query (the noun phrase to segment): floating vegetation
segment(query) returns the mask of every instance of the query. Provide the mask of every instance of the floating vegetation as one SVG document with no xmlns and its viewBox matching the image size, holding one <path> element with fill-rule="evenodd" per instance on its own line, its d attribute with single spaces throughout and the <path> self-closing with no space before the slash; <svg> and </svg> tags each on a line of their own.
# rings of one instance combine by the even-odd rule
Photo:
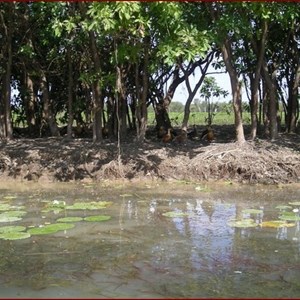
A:
<svg viewBox="0 0 300 300">
<path fill-rule="evenodd" d="M 32 228 L 27 231 L 28 232 L 32 235 L 43 235 L 56 233 L 56 232 L 65 230 L 73 228 L 75 225 L 71 223 L 58 223 L 54 224 L 51 224 L 39 227 Z"/>
<path fill-rule="evenodd" d="M 0 239 L 9 240 L 17 240 L 29 238 L 31 236 L 29 232 L 13 231 L 12 232 L 0 233 Z"/>
<path fill-rule="evenodd" d="M 229 221 L 228 224 L 230 227 L 245 228 L 257 227 L 259 225 L 252 219 L 248 218 L 246 219 L 238 220 L 234 219 Z"/>
<path fill-rule="evenodd" d="M 1 227 L 0 228 L 0 239 L 9 240 L 16 240 L 28 238 L 31 236 L 30 233 L 26 232 L 22 232 L 26 230 L 26 227 L 22 226 L 3 226 Z"/>
<path fill-rule="evenodd" d="M 41 212 L 48 212 L 53 211 L 54 213 L 58 213 L 64 210 L 66 205 L 66 203 L 67 202 L 58 200 L 54 200 L 51 202 L 47 201 L 47 203 L 46 208 Z"/>
<path fill-rule="evenodd" d="M 163 216 L 173 218 L 184 217 L 188 216 L 188 213 L 179 212 L 173 211 L 168 212 L 162 213 Z"/>
<path fill-rule="evenodd" d="M 0 222 L 4 223 L 5 222 L 13 222 L 18 221 L 23 219 L 21 217 L 27 213 L 24 211 L 6 211 L 8 212 L 1 213 L 0 216 Z"/>
<path fill-rule="evenodd" d="M 196 186 L 195 189 L 196 191 L 209 192 L 211 191 L 211 189 L 205 186 L 204 187 L 202 186 Z"/>
<path fill-rule="evenodd" d="M 26 229 L 26 227 L 22 226 L 3 226 L 1 227 L 0 228 L 0 234 L 5 233 L 14 232 L 25 231 Z"/>
<path fill-rule="evenodd" d="M 60 218 L 55 221 L 65 223 L 79 222 L 83 220 L 83 218 L 81 217 L 63 217 L 65 218 Z"/>
<path fill-rule="evenodd" d="M 11 209 L 11 206 L 9 204 L 5 203 L 1 203 L 0 206 L 0 211 L 6 211 Z"/>
<path fill-rule="evenodd" d="M 121 194 L 120 197 L 132 197 L 134 195 L 130 194 Z"/>
<path fill-rule="evenodd" d="M 280 220 L 274 220 L 272 221 L 265 221 L 260 224 L 261 227 L 278 228 L 289 227 L 294 227 L 295 225 L 295 223 L 287 223 L 286 221 Z"/>
<path fill-rule="evenodd" d="M 112 204 L 112 202 L 108 201 L 99 201 L 97 202 L 77 202 L 72 205 L 66 206 L 66 209 L 71 210 L 94 210 L 103 209 Z"/>
<path fill-rule="evenodd" d="M 3 199 L 8 200 L 16 199 L 18 197 L 14 195 L 7 195 L 3 197 Z"/>
<path fill-rule="evenodd" d="M 97 215 L 93 216 L 89 216 L 84 218 L 84 221 L 93 222 L 99 222 L 106 221 L 111 219 L 111 216 L 100 215 Z"/>
<path fill-rule="evenodd" d="M 257 209 L 246 209 L 242 210 L 242 213 L 247 214 L 262 214 L 263 212 L 263 210 Z"/>
<path fill-rule="evenodd" d="M 283 212 L 279 217 L 279 219 L 289 221 L 300 221 L 300 216 L 296 214 L 293 212 Z"/>
<path fill-rule="evenodd" d="M 300 201 L 295 201 L 297 202 L 289 202 L 290 205 L 296 206 L 300 206 Z"/>
<path fill-rule="evenodd" d="M 285 210 L 292 209 L 292 207 L 287 205 L 279 205 L 275 207 L 276 209 Z"/>
</svg>

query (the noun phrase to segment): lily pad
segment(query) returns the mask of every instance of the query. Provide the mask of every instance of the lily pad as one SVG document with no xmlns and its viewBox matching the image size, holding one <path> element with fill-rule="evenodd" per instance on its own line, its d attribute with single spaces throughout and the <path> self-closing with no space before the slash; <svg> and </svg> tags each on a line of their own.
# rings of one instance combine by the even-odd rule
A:
<svg viewBox="0 0 300 300">
<path fill-rule="evenodd" d="M 15 199 L 18 197 L 14 195 L 7 195 L 2 198 L 8 200 Z"/>
<path fill-rule="evenodd" d="M 111 219 L 111 216 L 100 215 L 97 215 L 93 216 L 89 216 L 84 218 L 84 221 L 93 222 L 97 222 L 106 221 Z"/>
<path fill-rule="evenodd" d="M 65 218 L 60 218 L 55 221 L 65 223 L 67 223 L 72 222 L 70 223 L 74 222 L 78 222 L 83 220 L 83 218 L 81 217 L 63 217 Z"/>
<path fill-rule="evenodd" d="M 296 206 L 300 206 L 300 201 L 295 201 L 297 202 L 289 202 L 290 205 Z"/>
<path fill-rule="evenodd" d="M 230 220 L 228 223 L 228 224 L 230 227 L 245 228 L 257 227 L 259 225 L 252 219 L 246 218 L 248 219 L 234 220 Z"/>
<path fill-rule="evenodd" d="M 259 214 L 263 213 L 263 210 L 257 209 L 246 209 L 242 210 L 242 213 L 247 214 Z"/>
<path fill-rule="evenodd" d="M 40 235 L 51 234 L 55 233 L 59 231 L 70 229 L 74 227 L 75 225 L 71 223 L 58 223 L 54 224 L 51 224 L 40 227 L 38 227 L 32 228 L 27 231 L 28 232 L 32 235 Z"/>
<path fill-rule="evenodd" d="M 173 218 L 184 217 L 189 215 L 187 213 L 172 211 L 168 212 L 166 212 L 162 214 L 163 216 Z"/>
<path fill-rule="evenodd" d="M 99 201 L 97 202 L 77 202 L 72 205 L 67 206 L 66 209 L 73 210 L 94 210 L 103 209 L 112 204 L 112 202 L 106 201 Z"/>
<path fill-rule="evenodd" d="M 11 222 L 18 221 L 22 219 L 21 217 L 27 213 L 24 211 L 9 211 L 0 214 L 0 222 Z"/>
<path fill-rule="evenodd" d="M 12 232 L 8 232 L 2 233 L 0 235 L 0 239 L 9 240 L 17 240 L 29 238 L 31 236 L 29 232 L 13 231 Z"/>
<path fill-rule="evenodd" d="M 279 205 L 274 208 L 278 209 L 283 210 L 291 209 L 293 207 L 286 205 Z"/>
<path fill-rule="evenodd" d="M 0 234 L 6 233 L 15 232 L 25 231 L 26 229 L 26 227 L 22 226 L 3 226 L 1 227 L 0 228 Z"/>
<path fill-rule="evenodd" d="M 300 216 L 295 214 L 296 213 L 290 212 L 283 212 L 279 217 L 279 219 L 289 221 L 300 221 Z"/>
<path fill-rule="evenodd" d="M 1 203 L 0 206 L 0 211 L 6 211 L 11 209 L 11 206 L 9 204 L 5 203 Z"/>
<path fill-rule="evenodd" d="M 288 223 L 285 221 L 278 220 L 274 220 L 272 221 L 266 221 L 261 223 L 260 226 L 263 227 L 277 228 L 290 227 L 294 227 L 295 225 L 295 223 Z"/>
<path fill-rule="evenodd" d="M 195 189 L 197 191 L 207 192 L 211 192 L 211 189 L 205 186 L 204 187 L 202 186 L 196 186 Z"/>
</svg>

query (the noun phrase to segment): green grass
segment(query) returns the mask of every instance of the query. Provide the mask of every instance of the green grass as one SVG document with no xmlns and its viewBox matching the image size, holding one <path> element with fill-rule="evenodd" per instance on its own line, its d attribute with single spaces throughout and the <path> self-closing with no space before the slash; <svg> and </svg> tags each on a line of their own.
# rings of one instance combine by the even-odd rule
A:
<svg viewBox="0 0 300 300">
<path fill-rule="evenodd" d="M 225 112 L 220 112 L 216 113 L 213 119 L 212 125 L 227 125 L 234 124 L 234 115 L 232 114 L 228 114 Z M 190 126 L 194 124 L 199 125 L 207 125 L 206 119 L 207 117 L 207 113 L 203 112 L 195 112 L 197 113 L 192 113 L 190 114 L 189 123 Z M 169 116 L 171 120 L 172 126 L 181 126 L 183 118 L 183 112 L 179 113 L 180 112 L 170 112 Z M 149 112 L 148 115 L 148 125 L 156 125 L 154 112 Z M 243 114 L 243 122 L 245 125 L 250 124 L 250 114 L 245 112 Z"/>
</svg>

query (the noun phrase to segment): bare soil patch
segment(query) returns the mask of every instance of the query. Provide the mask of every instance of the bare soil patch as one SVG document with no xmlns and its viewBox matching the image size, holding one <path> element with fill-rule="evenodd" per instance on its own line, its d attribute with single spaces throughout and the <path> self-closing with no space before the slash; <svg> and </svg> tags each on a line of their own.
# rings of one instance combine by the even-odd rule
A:
<svg viewBox="0 0 300 300">
<path fill-rule="evenodd" d="M 22 181 L 101 181 L 105 179 L 114 180 L 114 179 L 139 180 L 150 179 L 196 181 L 226 180 L 247 183 L 261 183 L 268 184 L 300 182 L 300 135 L 288 135 L 281 132 L 279 140 L 271 142 L 266 139 L 258 139 L 254 141 L 248 141 L 242 146 L 238 146 L 234 141 L 234 131 L 233 126 L 215 126 L 216 140 L 212 143 L 197 139 L 188 141 L 183 144 L 172 143 L 165 144 L 158 140 L 155 133 L 150 131 L 145 142 L 141 144 L 134 143 L 133 139 L 121 144 L 120 159 L 116 141 L 108 139 L 101 143 L 93 143 L 90 137 L 68 140 L 64 137 L 58 138 L 42 138 L 32 139 L 20 137 L 8 142 L 2 141 L 0 145 L 0 176 L 2 180 L 12 179 Z"/>
</svg>

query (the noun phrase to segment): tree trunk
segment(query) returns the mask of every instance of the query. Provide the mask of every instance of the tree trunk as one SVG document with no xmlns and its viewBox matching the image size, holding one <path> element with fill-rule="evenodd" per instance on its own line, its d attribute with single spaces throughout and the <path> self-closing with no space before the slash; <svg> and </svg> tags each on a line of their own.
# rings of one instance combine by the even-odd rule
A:
<svg viewBox="0 0 300 300">
<path fill-rule="evenodd" d="M 3 91 L 2 89 L 3 94 L 1 99 L 2 103 L 1 108 L 2 106 L 2 110 L 0 113 L 0 119 L 1 127 L 0 134 L 2 138 L 8 139 L 12 139 L 13 135 L 13 132 L 11 116 L 11 87 L 10 83 L 11 79 L 12 55 L 12 45 L 13 23 L 13 19 L 12 21 L 14 7 L 14 3 L 7 3 L 8 7 L 7 14 L 8 19 L 7 24 L 5 24 L 4 17 L 0 11 L 1 22 L 4 28 L 5 40 L 3 49 L 5 54 L 4 54 L 6 58 L 6 62 L 4 66 L 5 72 L 3 79 Z"/>
<path fill-rule="evenodd" d="M 74 120 L 73 107 L 73 85 L 74 87 L 73 80 L 73 74 L 72 61 L 71 52 L 70 48 L 68 49 L 67 49 L 68 69 L 68 117 L 67 134 L 67 138 L 70 139 L 72 138 L 73 118 Z"/>
<path fill-rule="evenodd" d="M 147 115 L 147 103 L 148 89 L 149 81 L 148 72 L 149 58 L 150 38 L 145 36 L 144 41 L 144 60 L 143 65 L 142 86 L 142 91 L 140 94 L 139 92 L 140 96 L 138 99 L 138 108 L 137 106 L 138 114 L 138 118 L 139 130 L 137 139 L 140 142 L 144 141 L 146 133 L 147 127 L 148 116 Z M 137 78 L 138 74 L 136 74 Z"/>
<path fill-rule="evenodd" d="M 42 72 L 42 80 L 41 84 L 43 101 L 43 117 L 48 125 L 52 136 L 56 136 L 56 137 L 60 136 L 59 130 L 51 107 L 51 101 L 50 101 L 48 85 L 46 77 L 44 72 Z"/>
<path fill-rule="evenodd" d="M 238 144 L 242 145 L 245 141 L 244 131 L 243 127 L 242 118 L 241 93 L 241 86 L 238 80 L 238 76 L 236 71 L 232 62 L 233 58 L 232 59 L 231 46 L 229 41 L 226 37 L 226 39 L 221 49 L 222 51 L 223 59 L 225 63 L 225 65 L 230 77 L 232 94 L 233 100 L 233 105 L 235 124 L 236 139 Z"/>
<path fill-rule="evenodd" d="M 24 106 L 28 128 L 29 133 L 37 133 L 38 131 L 38 126 L 41 124 L 37 124 L 36 115 L 35 117 L 36 110 L 35 112 L 36 104 L 36 96 L 34 92 L 34 84 L 32 80 L 26 70 L 25 69 L 24 76 L 26 91 L 24 97 Z"/>
<path fill-rule="evenodd" d="M 293 43 L 293 47 L 292 52 L 294 57 L 293 58 L 294 63 L 292 63 L 292 73 L 290 77 L 291 78 L 289 88 L 289 92 L 287 112 L 287 131 L 290 133 L 294 133 L 296 130 L 296 126 L 299 114 L 299 102 L 298 98 L 299 94 L 298 90 L 300 83 L 300 56 L 298 46 L 296 42 L 296 38 L 294 33 L 292 39 Z"/>
<path fill-rule="evenodd" d="M 91 53 L 93 64 L 94 65 L 93 70 L 94 76 L 96 76 L 96 78 L 92 84 L 93 100 L 93 118 L 94 116 L 93 125 L 93 140 L 94 142 L 98 141 L 102 141 L 102 112 L 103 108 L 102 107 L 101 90 L 99 84 L 100 84 L 101 68 L 100 63 L 100 59 L 97 48 L 96 43 L 94 32 L 89 32 L 89 36 Z"/>
<path fill-rule="evenodd" d="M 155 110 L 156 126 L 158 130 L 162 125 L 166 129 L 171 127 L 171 122 L 169 118 L 168 109 L 173 97 L 176 90 L 179 85 L 185 80 L 185 76 L 180 77 L 179 71 L 179 67 L 177 65 L 173 73 L 173 78 L 171 83 L 165 96 L 155 107 Z M 188 71 L 187 69 L 188 75 L 189 75 L 193 73 L 199 62 L 194 62 L 196 63 L 190 63 Z"/>
<path fill-rule="evenodd" d="M 255 46 L 256 50 L 257 59 L 255 73 L 253 79 L 250 75 L 251 91 L 251 100 L 250 104 L 251 110 L 251 138 L 253 141 L 256 137 L 257 133 L 257 126 L 258 122 L 257 118 L 259 99 L 259 86 L 261 70 L 263 62 L 263 60 L 265 52 L 265 45 L 267 37 L 268 27 L 267 21 L 265 19 L 263 22 L 262 31 L 262 35 L 257 49 L 255 41 L 253 41 L 253 45 Z"/>
<path fill-rule="evenodd" d="M 208 54 L 206 62 L 204 68 L 200 68 L 201 70 L 201 76 L 192 91 L 189 81 L 189 76 L 187 72 L 187 71 L 182 68 L 183 73 L 184 71 L 185 80 L 188 92 L 188 98 L 185 104 L 183 121 L 182 122 L 182 127 L 181 125 L 182 130 L 187 131 L 189 118 L 190 114 L 190 106 L 194 98 L 194 97 L 199 89 L 206 75 L 209 66 L 212 60 L 214 55 L 212 51 L 211 53 Z"/>
<path fill-rule="evenodd" d="M 268 112 L 270 127 L 269 126 L 270 136 L 271 140 L 274 140 L 278 138 L 278 134 L 277 113 L 277 107 L 276 90 L 274 82 L 275 72 L 275 70 L 271 76 L 270 76 L 266 62 L 264 62 L 263 67 L 263 78 L 264 78 L 268 93 L 269 102 Z"/>
</svg>

